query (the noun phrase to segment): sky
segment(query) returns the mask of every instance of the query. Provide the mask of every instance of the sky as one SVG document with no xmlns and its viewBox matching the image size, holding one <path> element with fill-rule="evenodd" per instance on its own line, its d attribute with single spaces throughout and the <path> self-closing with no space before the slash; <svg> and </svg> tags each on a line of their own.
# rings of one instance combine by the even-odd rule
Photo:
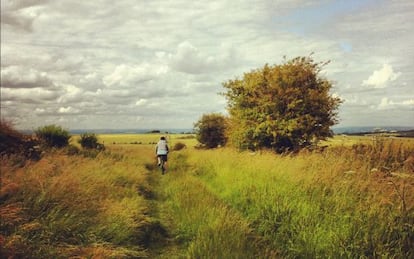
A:
<svg viewBox="0 0 414 259">
<path fill-rule="evenodd" d="M 150 129 L 175 128 L 188 129 L 206 113 L 226 113 L 226 100 L 220 93 L 224 92 L 223 82 L 242 77 L 244 73 L 269 65 L 282 64 L 284 55 L 288 59 L 311 55 L 316 62 L 330 61 L 320 74 L 332 82 L 331 94 L 344 100 L 338 111 L 339 127 L 362 126 L 414 126 L 414 0 L 258 0 L 210 0 L 206 1 L 174 0 L 97 0 L 93 1 L 71 0 L 1 0 L 1 118 L 12 122 L 19 129 L 35 129 L 43 125 L 56 124 L 68 129 Z"/>
</svg>

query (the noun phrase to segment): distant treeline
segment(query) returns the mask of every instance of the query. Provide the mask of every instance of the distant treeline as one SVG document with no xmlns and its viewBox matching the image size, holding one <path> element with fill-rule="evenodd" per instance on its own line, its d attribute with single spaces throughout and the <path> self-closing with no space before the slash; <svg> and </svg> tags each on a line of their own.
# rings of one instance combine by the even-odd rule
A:
<svg viewBox="0 0 414 259">
<path fill-rule="evenodd" d="M 69 133 L 72 134 L 78 135 L 86 132 L 90 133 L 101 134 L 146 134 L 150 133 L 177 134 L 194 134 L 193 129 L 159 129 L 161 130 L 155 129 L 68 129 Z M 30 135 L 33 134 L 33 130 L 20 130 L 18 131 L 26 135 Z"/>
<path fill-rule="evenodd" d="M 414 128 L 413 130 L 395 131 L 396 130 L 390 131 L 374 131 L 358 132 L 348 133 L 346 132 L 342 133 L 346 135 L 357 136 L 376 135 L 381 136 L 403 137 L 414 137 Z"/>
</svg>

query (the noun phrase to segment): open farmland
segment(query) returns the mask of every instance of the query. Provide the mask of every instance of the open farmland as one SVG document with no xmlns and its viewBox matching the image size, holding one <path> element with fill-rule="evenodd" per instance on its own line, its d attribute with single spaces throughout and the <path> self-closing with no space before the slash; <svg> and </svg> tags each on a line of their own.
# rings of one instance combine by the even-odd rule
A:
<svg viewBox="0 0 414 259">
<path fill-rule="evenodd" d="M 98 135 L 99 141 L 105 143 L 106 150 L 93 157 L 80 154 L 68 155 L 65 149 L 43 154 L 41 160 L 18 163 L 14 157 L 2 158 L 0 207 L 1 225 L 0 240 L 2 256 L 14 258 L 282 258 L 377 258 L 409 258 L 414 256 L 414 139 L 339 137 L 322 144 L 329 146 L 322 151 L 306 151 L 292 155 L 279 155 L 269 152 L 241 152 L 228 148 L 207 150 L 195 149 L 196 140 L 185 135 L 172 134 L 168 137 L 171 147 L 181 141 L 187 148 L 170 152 L 167 175 L 161 175 L 155 164 L 154 144 L 161 135 L 153 134 L 133 135 Z M 76 135 L 71 141 L 76 144 Z"/>
</svg>

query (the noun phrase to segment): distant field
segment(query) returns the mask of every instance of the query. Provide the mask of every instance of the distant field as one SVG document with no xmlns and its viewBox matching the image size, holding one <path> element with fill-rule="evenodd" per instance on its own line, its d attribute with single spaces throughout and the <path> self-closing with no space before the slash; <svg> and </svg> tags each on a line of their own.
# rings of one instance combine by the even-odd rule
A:
<svg viewBox="0 0 414 259">
<path fill-rule="evenodd" d="M 98 141 L 106 145 L 134 144 L 149 145 L 153 145 L 158 142 L 161 136 L 165 136 L 169 143 L 173 145 L 178 142 L 181 142 L 187 145 L 187 147 L 194 147 L 197 143 L 194 134 L 181 134 L 139 133 L 134 134 L 97 134 Z M 319 143 L 320 146 L 351 146 L 357 144 L 363 144 L 372 145 L 379 141 L 403 141 L 414 146 L 414 138 L 405 137 L 393 137 L 369 136 L 347 135 L 335 135 L 335 136 Z M 71 142 L 75 145 L 79 139 L 79 135 L 73 135 Z"/>
<path fill-rule="evenodd" d="M 146 133 L 144 134 L 97 134 L 98 142 L 102 143 L 106 145 L 132 144 L 153 145 L 158 142 L 161 136 L 164 136 L 170 144 L 174 144 L 177 142 L 181 142 L 189 146 L 196 145 L 195 135 L 191 134 L 157 134 L 159 133 L 153 134 Z M 76 143 L 79 138 L 79 135 L 74 135 L 71 143 Z"/>
<path fill-rule="evenodd" d="M 178 142 L 181 142 L 187 145 L 187 147 L 194 147 L 197 143 L 196 139 L 194 134 L 161 134 L 140 133 L 136 134 L 97 134 L 99 142 L 107 145 L 132 144 L 153 145 L 158 142 L 161 136 L 165 136 L 169 143 L 173 145 Z M 335 136 L 319 143 L 320 146 L 328 145 L 329 146 L 351 146 L 357 144 L 364 144 L 371 145 L 377 142 L 386 140 L 387 141 L 403 141 L 409 145 L 411 144 L 414 145 L 414 138 L 390 137 L 366 136 L 357 136 L 339 135 L 335 135 Z M 79 138 L 79 135 L 73 135 L 72 139 L 72 143 L 76 143 Z"/>
<path fill-rule="evenodd" d="M 336 135 L 332 138 L 330 138 L 325 141 L 321 141 L 320 145 L 331 145 L 329 146 L 335 145 L 333 146 L 338 145 L 351 146 L 357 144 L 374 144 L 379 141 L 393 141 L 391 140 L 398 141 L 403 141 L 407 143 L 407 144 L 411 144 L 414 145 L 414 138 L 405 137 L 392 137 L 370 136 L 362 136 L 340 135 Z"/>
<path fill-rule="evenodd" d="M 104 143 L 105 145 L 122 144 L 147 144 L 152 145 L 158 142 L 161 136 L 165 136 L 169 143 L 173 145 L 178 142 L 181 142 L 187 145 L 187 147 L 194 147 L 197 143 L 196 139 L 194 134 L 153 134 L 145 133 L 143 134 L 98 134 L 98 139 L 100 143 Z M 355 136 L 339 135 L 335 135 L 335 136 L 319 143 L 320 146 L 328 145 L 329 146 L 351 146 L 357 144 L 364 144 L 371 145 L 377 142 L 386 140 L 387 141 L 403 141 L 409 145 L 411 144 L 414 145 L 414 138 L 389 137 L 367 136 Z M 72 142 L 76 142 L 80 135 L 74 135 Z"/>
</svg>

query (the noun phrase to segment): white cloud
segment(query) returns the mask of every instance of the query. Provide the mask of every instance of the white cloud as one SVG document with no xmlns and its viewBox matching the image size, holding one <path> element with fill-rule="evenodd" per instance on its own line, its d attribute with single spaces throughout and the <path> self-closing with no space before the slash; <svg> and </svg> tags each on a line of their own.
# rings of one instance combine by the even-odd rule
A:
<svg viewBox="0 0 414 259">
<path fill-rule="evenodd" d="M 405 100 L 399 101 L 395 101 L 391 100 L 387 97 L 383 97 L 380 102 L 378 106 L 376 108 L 380 109 L 381 110 L 391 109 L 398 108 L 406 110 L 414 110 L 414 99 Z"/>
<path fill-rule="evenodd" d="M 378 108 L 381 109 L 387 109 L 394 106 L 396 104 L 392 101 L 388 99 L 390 98 L 384 97 L 381 99 L 380 105 L 379 103 Z"/>
<path fill-rule="evenodd" d="M 408 99 L 410 100 L 405 100 L 401 103 L 404 105 L 411 106 L 411 108 L 414 108 L 414 99 Z"/>
<path fill-rule="evenodd" d="M 42 87 L 47 88 L 51 86 L 52 82 L 48 76 L 46 72 L 42 72 L 38 71 L 33 68 L 20 66 L 9 66 L 1 69 L 1 88 L 29 88 Z"/>
<path fill-rule="evenodd" d="M 39 15 L 40 10 L 42 5 L 49 1 L 47 0 L 22 0 L 18 1 L 6 0 L 1 0 L 1 23 L 15 28 L 18 30 L 28 31 L 32 31 L 33 22 Z"/>
<path fill-rule="evenodd" d="M 75 103 L 80 101 L 83 100 L 83 96 L 84 92 L 82 89 L 76 86 L 69 84 L 65 85 L 62 85 L 61 87 L 63 91 L 62 90 L 62 95 L 58 98 L 57 102 L 60 103 Z"/>
<path fill-rule="evenodd" d="M 133 87 L 135 84 L 147 81 L 152 80 L 168 72 L 168 67 L 164 65 L 153 65 L 146 63 L 139 65 L 130 65 L 122 64 L 117 66 L 112 73 L 108 75 L 103 78 L 103 82 L 106 86 L 110 87 L 123 86 L 128 86 Z"/>
<path fill-rule="evenodd" d="M 1 97 L 2 101 L 4 100 L 8 100 L 16 102 L 21 102 L 25 103 L 34 104 L 55 101 L 59 96 L 59 92 L 37 87 L 35 88 L 22 88 L 16 89 L 6 88 L 2 88 L 1 93 Z"/>
<path fill-rule="evenodd" d="M 137 101 L 136 101 L 135 105 L 137 106 L 141 106 L 147 103 L 148 100 L 144 99 L 140 98 L 142 99 L 140 99 Z"/>
<path fill-rule="evenodd" d="M 47 111 L 43 108 L 36 108 L 35 111 L 35 113 L 40 114 L 42 114 L 46 112 Z"/>
<path fill-rule="evenodd" d="M 402 74 L 399 72 L 394 72 L 393 68 L 391 65 L 387 64 L 383 64 L 383 67 L 379 70 L 375 70 L 372 74 L 368 79 L 363 81 L 362 85 L 367 86 L 371 86 L 374 88 L 384 88 L 386 87 L 388 82 L 394 81 Z"/>
<path fill-rule="evenodd" d="M 80 112 L 79 109 L 74 108 L 70 106 L 66 107 L 60 107 L 58 110 L 59 113 L 66 114 L 75 114 Z"/>
<path fill-rule="evenodd" d="M 237 62 L 237 61 L 232 48 L 227 46 L 219 46 L 216 50 L 215 56 L 204 53 L 187 41 L 179 43 L 176 54 L 169 54 L 170 64 L 175 70 L 186 73 L 193 74 L 211 73 L 212 71 L 216 71 L 227 68 L 231 62 Z"/>
<path fill-rule="evenodd" d="M 1 91 L 2 115 L 19 118 L 19 128 L 30 128 L 34 125 L 62 121 L 70 128 L 119 127 L 191 127 L 203 112 L 224 111 L 226 104 L 224 98 L 216 93 L 224 91 L 220 83 L 242 76 L 244 72 L 261 67 L 266 63 L 280 64 L 284 55 L 290 58 L 307 55 L 314 51 L 315 62 L 331 60 L 321 74 L 334 82 L 334 92 L 346 101 L 339 109 L 339 117 L 346 115 L 344 122 L 348 124 L 371 121 L 375 116 L 379 122 L 385 112 L 394 124 L 407 123 L 402 117 L 414 117 L 412 101 L 414 97 L 411 87 L 414 80 L 412 69 L 414 53 L 413 1 L 371 1 L 358 3 L 354 1 L 286 0 L 271 1 L 223 0 L 199 1 L 177 0 L 136 1 L 128 0 L 111 1 L 107 0 L 93 1 L 2 0 L 1 27 L 2 31 L 1 52 Z"/>
</svg>

